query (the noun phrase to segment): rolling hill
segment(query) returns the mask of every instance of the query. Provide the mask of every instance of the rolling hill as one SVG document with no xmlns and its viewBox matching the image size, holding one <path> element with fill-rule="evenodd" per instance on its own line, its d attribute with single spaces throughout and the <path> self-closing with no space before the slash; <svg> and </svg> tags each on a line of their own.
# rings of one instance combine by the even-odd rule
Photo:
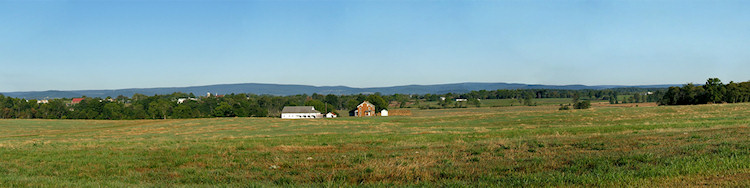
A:
<svg viewBox="0 0 750 188">
<path fill-rule="evenodd" d="M 283 95 L 310 94 L 314 93 L 323 94 L 334 94 L 338 95 L 347 94 L 372 93 L 379 92 L 383 94 L 392 94 L 396 93 L 411 94 L 424 94 L 431 93 L 435 94 L 448 93 L 463 93 L 476 90 L 519 89 L 601 89 L 627 87 L 652 88 L 662 88 L 676 85 L 644 85 L 634 86 L 612 85 L 593 86 L 579 85 L 534 85 L 514 83 L 460 83 L 428 85 L 411 85 L 384 87 L 358 88 L 343 86 L 321 86 L 299 85 L 272 84 L 250 83 L 244 83 L 242 84 L 224 84 L 200 86 L 182 87 L 138 88 L 107 90 L 81 90 L 61 91 L 57 90 L 43 91 L 13 92 L 2 92 L 3 95 L 13 97 L 31 99 L 58 98 L 68 98 L 85 96 L 92 97 L 105 97 L 110 96 L 114 97 L 119 95 L 130 96 L 137 93 L 148 95 L 161 94 L 168 94 L 176 92 L 191 93 L 198 95 L 203 95 L 208 92 L 221 94 L 238 93 L 251 93 L 256 94 Z"/>
</svg>

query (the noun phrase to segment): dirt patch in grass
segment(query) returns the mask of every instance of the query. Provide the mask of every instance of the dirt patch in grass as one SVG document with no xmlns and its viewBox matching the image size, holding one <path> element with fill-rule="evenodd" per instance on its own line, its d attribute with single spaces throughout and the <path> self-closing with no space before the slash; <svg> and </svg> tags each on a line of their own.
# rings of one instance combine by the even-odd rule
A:
<svg viewBox="0 0 750 188">
<path fill-rule="evenodd" d="M 411 110 L 395 109 L 389 111 L 389 116 L 411 116 L 413 115 Z"/>
</svg>

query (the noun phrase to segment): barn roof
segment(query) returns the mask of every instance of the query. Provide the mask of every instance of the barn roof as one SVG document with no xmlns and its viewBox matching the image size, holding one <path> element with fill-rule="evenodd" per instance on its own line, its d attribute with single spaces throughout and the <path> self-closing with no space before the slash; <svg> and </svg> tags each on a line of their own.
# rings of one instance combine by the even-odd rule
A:
<svg viewBox="0 0 750 188">
<path fill-rule="evenodd" d="M 73 98 L 71 102 L 72 103 L 79 103 L 85 98 Z"/>
<path fill-rule="evenodd" d="M 369 106 L 373 107 L 376 106 L 371 103 L 367 101 L 365 101 L 363 102 L 356 107 L 359 107 L 363 105 L 366 104 Z"/>
<path fill-rule="evenodd" d="M 282 113 L 320 113 L 319 111 L 315 110 L 313 106 L 285 106 L 282 111 Z"/>
</svg>

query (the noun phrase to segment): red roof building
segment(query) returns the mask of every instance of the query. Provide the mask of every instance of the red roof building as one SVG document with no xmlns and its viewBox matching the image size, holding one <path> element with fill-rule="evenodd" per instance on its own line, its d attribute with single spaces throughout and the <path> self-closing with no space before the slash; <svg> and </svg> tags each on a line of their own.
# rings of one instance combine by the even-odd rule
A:
<svg viewBox="0 0 750 188">
<path fill-rule="evenodd" d="M 73 98 L 71 102 L 71 105 L 77 104 L 81 102 L 84 98 Z"/>
</svg>

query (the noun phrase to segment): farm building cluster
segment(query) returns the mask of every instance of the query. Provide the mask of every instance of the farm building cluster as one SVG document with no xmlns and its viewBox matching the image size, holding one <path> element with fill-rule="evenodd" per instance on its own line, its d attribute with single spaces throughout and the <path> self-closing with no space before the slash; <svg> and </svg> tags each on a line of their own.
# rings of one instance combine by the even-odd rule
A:
<svg viewBox="0 0 750 188">
<path fill-rule="evenodd" d="M 321 112 L 316 110 L 313 106 L 285 106 L 281 113 L 281 119 L 304 119 L 327 118 L 336 118 L 338 115 L 330 112 L 326 114 L 322 114 Z M 361 117 L 384 116 L 388 116 L 388 111 L 384 109 L 379 112 L 376 111 L 375 105 L 367 101 L 364 101 L 356 107 L 356 108 L 349 112 L 350 116 Z"/>
<path fill-rule="evenodd" d="M 316 110 L 314 106 L 284 106 L 280 115 L 282 119 L 307 119 L 330 118 L 336 118 L 340 115 L 333 112 L 322 113 L 321 111 Z M 389 116 L 389 111 L 385 109 L 378 110 L 375 104 L 368 101 L 364 101 L 348 112 L 349 116 L 360 117 Z M 212 98 L 210 97 L 221 98 L 225 96 L 208 92 L 205 97 L 183 97 L 174 99 L 171 101 L 179 105 L 191 101 L 200 101 L 204 98 Z M 87 98 L 81 97 L 79 98 L 73 98 L 66 103 L 66 106 L 73 106 L 82 103 Z M 105 99 L 99 99 L 99 102 L 109 101 L 110 102 L 114 102 L 117 100 L 113 98 L 109 98 Z M 398 116 L 403 115 L 411 115 L 410 113 L 406 114 L 402 113 L 398 110 L 396 110 L 394 115 Z M 40 100 L 36 103 L 49 103 L 49 100 Z"/>
<path fill-rule="evenodd" d="M 323 114 L 315 109 L 313 106 L 285 106 L 282 111 L 281 116 L 282 119 L 304 119 L 327 118 L 335 118 L 338 116 L 335 114 L 330 112 L 326 114 Z"/>
</svg>

